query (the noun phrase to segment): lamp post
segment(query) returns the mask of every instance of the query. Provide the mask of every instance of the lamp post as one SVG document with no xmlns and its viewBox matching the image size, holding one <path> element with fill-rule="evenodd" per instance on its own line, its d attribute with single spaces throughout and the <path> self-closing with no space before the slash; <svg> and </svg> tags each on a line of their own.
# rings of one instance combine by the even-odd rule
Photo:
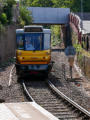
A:
<svg viewBox="0 0 90 120">
<path fill-rule="evenodd" d="M 81 0 L 81 27 L 83 31 L 83 0 Z"/>
</svg>

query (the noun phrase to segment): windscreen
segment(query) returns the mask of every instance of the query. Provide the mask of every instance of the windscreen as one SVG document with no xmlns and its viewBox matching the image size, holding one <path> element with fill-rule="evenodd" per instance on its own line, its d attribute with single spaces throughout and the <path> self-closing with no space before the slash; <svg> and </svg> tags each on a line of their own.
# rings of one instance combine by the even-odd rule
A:
<svg viewBox="0 0 90 120">
<path fill-rule="evenodd" d="M 42 40 L 43 38 L 42 33 L 31 33 L 29 34 L 25 34 L 25 50 L 42 50 Z"/>
<path fill-rule="evenodd" d="M 51 40 L 50 42 L 51 35 L 46 33 L 44 35 L 44 50 L 46 50 L 50 49 L 50 44 Z"/>
<path fill-rule="evenodd" d="M 51 35 L 47 33 L 42 34 L 44 33 L 25 33 L 23 34 L 17 34 L 17 49 L 22 50 L 32 51 L 33 50 L 46 50 L 50 49 L 50 41 Z"/>
</svg>

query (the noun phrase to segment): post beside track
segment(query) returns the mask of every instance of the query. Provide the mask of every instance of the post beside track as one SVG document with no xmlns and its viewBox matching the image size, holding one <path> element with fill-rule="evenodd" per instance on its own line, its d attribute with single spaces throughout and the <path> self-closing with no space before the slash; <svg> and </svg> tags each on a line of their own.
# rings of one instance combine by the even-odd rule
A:
<svg viewBox="0 0 90 120">
<path fill-rule="evenodd" d="M 11 86 L 12 78 L 13 69 L 15 68 L 15 65 L 13 65 L 10 72 L 9 78 L 9 82 L 8 86 L 10 87 Z"/>
</svg>

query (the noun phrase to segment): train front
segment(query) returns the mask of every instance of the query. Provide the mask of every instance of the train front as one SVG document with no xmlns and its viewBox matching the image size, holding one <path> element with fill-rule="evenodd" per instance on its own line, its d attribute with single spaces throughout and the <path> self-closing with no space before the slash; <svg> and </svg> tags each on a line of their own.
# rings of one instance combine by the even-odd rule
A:
<svg viewBox="0 0 90 120">
<path fill-rule="evenodd" d="M 50 47 L 51 41 L 51 33 L 49 29 L 43 29 L 43 27 L 41 26 L 25 26 L 24 29 L 17 29 L 16 32 L 17 49 L 16 52 L 16 71 L 17 75 L 38 74 L 44 74 L 42 75 L 48 76 L 48 74 L 50 71 L 52 67 L 51 58 L 51 51 Z"/>
</svg>

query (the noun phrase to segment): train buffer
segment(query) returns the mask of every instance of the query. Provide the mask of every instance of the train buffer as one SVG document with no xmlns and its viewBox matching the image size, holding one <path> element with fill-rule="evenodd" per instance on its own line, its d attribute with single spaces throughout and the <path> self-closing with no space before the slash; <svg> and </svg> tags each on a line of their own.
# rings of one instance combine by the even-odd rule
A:
<svg viewBox="0 0 90 120">
<path fill-rule="evenodd" d="M 57 118 L 43 108 L 36 103 L 34 102 L 26 102 L 24 103 L 1 103 L 0 106 L 0 120 L 58 120 Z"/>
</svg>

